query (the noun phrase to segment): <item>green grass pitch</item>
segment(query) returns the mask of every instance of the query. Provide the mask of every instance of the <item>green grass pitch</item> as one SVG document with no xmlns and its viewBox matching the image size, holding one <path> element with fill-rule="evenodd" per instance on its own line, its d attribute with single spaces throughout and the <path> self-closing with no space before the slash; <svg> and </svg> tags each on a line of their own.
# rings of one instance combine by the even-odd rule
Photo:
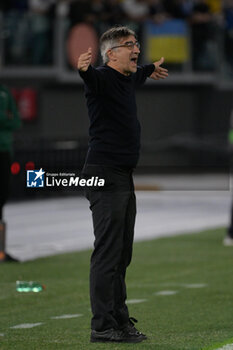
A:
<svg viewBox="0 0 233 350">
<path fill-rule="evenodd" d="M 147 334 L 148 340 L 138 344 L 93 344 L 89 342 L 90 332 L 90 320 L 91 316 L 89 298 L 89 262 L 91 251 L 86 251 L 54 256 L 20 264 L 8 263 L 0 264 L 0 350 L 35 350 L 66 349 L 79 350 L 104 349 L 109 350 L 128 349 L 139 350 L 190 350 L 213 349 L 219 344 L 227 342 L 233 335 L 233 247 L 223 247 L 222 242 L 225 232 L 224 228 L 194 234 L 177 236 L 135 243 L 132 263 L 128 270 L 127 277 L 128 299 L 146 299 L 143 303 L 129 304 L 130 315 L 140 320 L 137 325 L 140 330 Z M 40 282 L 46 285 L 46 290 L 40 293 L 18 293 L 15 289 L 15 280 L 32 280 Z M 43 323 L 39 326 L 28 329 L 13 329 L 12 326 L 27 323 Z M 66 319 L 52 319 L 52 317 L 65 314 L 83 314 L 81 317 Z M 177 291 L 172 295 L 155 295 L 162 291 Z"/>
</svg>

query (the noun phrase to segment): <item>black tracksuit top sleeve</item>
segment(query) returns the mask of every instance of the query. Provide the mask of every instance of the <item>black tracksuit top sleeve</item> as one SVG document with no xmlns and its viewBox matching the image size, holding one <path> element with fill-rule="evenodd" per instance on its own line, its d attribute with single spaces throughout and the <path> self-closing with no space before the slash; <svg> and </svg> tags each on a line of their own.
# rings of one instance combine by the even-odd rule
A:
<svg viewBox="0 0 233 350">
<path fill-rule="evenodd" d="M 148 77 L 154 72 L 155 68 L 154 64 L 150 64 L 148 65 L 138 66 L 137 72 L 135 73 L 136 77 L 136 85 L 143 85 Z"/>
<path fill-rule="evenodd" d="M 90 65 L 88 68 L 88 70 L 84 72 L 79 70 L 79 74 L 83 80 L 84 82 L 90 90 L 96 93 L 100 92 L 103 90 L 105 83 L 104 85 L 105 78 L 102 72 L 99 70 Z"/>
</svg>

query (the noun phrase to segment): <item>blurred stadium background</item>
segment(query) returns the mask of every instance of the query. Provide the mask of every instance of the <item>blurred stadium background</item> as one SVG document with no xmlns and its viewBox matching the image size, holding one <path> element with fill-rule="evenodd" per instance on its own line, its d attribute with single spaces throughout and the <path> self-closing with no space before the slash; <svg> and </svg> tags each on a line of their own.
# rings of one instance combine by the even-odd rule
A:
<svg viewBox="0 0 233 350">
<path fill-rule="evenodd" d="M 15 146 L 11 198 L 20 198 L 41 195 L 36 191 L 27 191 L 25 184 L 25 169 L 43 168 L 48 171 L 59 169 L 65 171 L 82 169 L 88 141 L 88 119 L 83 92 L 83 85 L 75 67 L 78 55 L 92 45 L 94 52 L 93 65 L 101 64 L 98 48 L 98 39 L 105 30 L 115 24 L 126 24 L 136 31 L 142 46 L 140 64 L 147 63 L 165 56 L 165 66 L 169 69 L 170 75 L 166 81 L 158 82 L 148 81 L 145 87 L 137 91 L 138 113 L 142 126 L 142 150 L 138 173 L 212 173 L 227 173 L 229 161 L 228 133 L 232 107 L 233 77 L 233 0 L 227 0 L 31 0 L 1 0 L 0 9 L 0 76 L 1 82 L 11 88 L 17 102 L 24 126 L 15 134 Z"/>
</svg>

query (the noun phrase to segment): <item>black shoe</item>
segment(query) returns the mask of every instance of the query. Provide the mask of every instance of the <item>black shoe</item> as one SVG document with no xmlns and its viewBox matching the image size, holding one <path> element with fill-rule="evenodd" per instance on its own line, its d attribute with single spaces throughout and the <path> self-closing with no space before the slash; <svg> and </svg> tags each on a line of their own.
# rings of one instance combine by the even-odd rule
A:
<svg viewBox="0 0 233 350">
<path fill-rule="evenodd" d="M 0 262 L 0 263 L 7 262 L 19 262 L 19 260 L 18 260 L 7 253 L 2 253 L 1 251 Z"/>
<path fill-rule="evenodd" d="M 121 327 L 121 330 L 125 333 L 130 335 L 134 335 L 136 337 L 140 338 L 142 342 L 142 340 L 146 340 L 147 338 L 148 337 L 144 334 L 138 331 L 135 326 L 135 325 L 133 324 L 138 322 L 135 318 L 131 317 L 130 317 L 127 323 Z"/>
<path fill-rule="evenodd" d="M 11 256 L 10 254 L 6 253 L 6 256 L 5 261 L 10 262 L 19 262 L 19 260 Z"/>
<path fill-rule="evenodd" d="M 233 246 L 233 237 L 229 235 L 226 235 L 223 241 L 223 245 L 226 246 Z"/>
<path fill-rule="evenodd" d="M 90 341 L 93 342 L 107 342 L 136 343 L 140 342 L 144 339 L 141 339 L 138 335 L 126 333 L 121 330 L 117 330 L 112 328 L 107 330 L 100 332 L 102 331 L 98 331 L 92 330 L 91 333 Z"/>
</svg>

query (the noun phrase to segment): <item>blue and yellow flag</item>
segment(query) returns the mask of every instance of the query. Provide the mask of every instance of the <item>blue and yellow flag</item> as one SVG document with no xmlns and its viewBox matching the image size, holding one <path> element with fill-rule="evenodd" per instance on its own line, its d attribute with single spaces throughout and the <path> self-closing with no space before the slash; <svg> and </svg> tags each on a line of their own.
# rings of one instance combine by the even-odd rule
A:
<svg viewBox="0 0 233 350">
<path fill-rule="evenodd" d="M 209 7 L 211 12 L 215 14 L 221 14 L 222 8 L 222 1 L 220 0 L 208 0 L 206 1 Z"/>
<path fill-rule="evenodd" d="M 187 62 L 189 59 L 188 29 L 187 23 L 184 20 L 176 19 L 168 20 L 160 24 L 156 24 L 153 22 L 147 22 L 146 25 L 147 49 L 147 55 L 148 61 L 155 61 L 159 59 L 163 56 L 167 63 L 178 63 L 178 64 Z"/>
</svg>

